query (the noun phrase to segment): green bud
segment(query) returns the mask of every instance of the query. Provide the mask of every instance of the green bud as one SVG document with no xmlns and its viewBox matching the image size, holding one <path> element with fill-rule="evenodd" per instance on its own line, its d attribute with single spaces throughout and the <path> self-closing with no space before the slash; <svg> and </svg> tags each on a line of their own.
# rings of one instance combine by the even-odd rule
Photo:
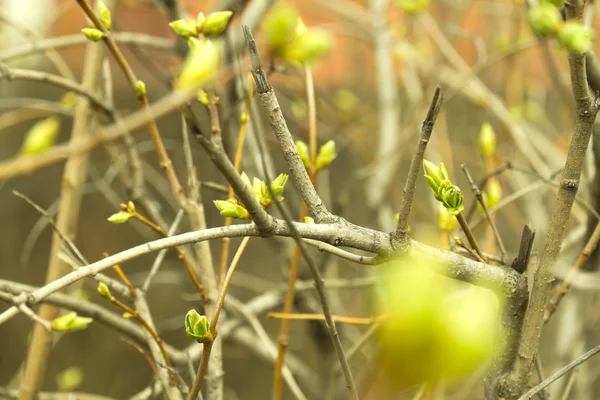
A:
<svg viewBox="0 0 600 400">
<path fill-rule="evenodd" d="M 303 141 L 299 140 L 295 142 L 296 148 L 303 163 L 306 169 L 306 170 L 310 170 L 311 166 L 312 166 L 309 154 L 309 150 L 307 145 Z"/>
<path fill-rule="evenodd" d="M 250 190 L 253 191 L 253 186 L 249 178 L 245 172 L 242 172 L 241 174 L 241 178 L 243 182 L 247 185 Z"/>
<path fill-rule="evenodd" d="M 200 89 L 199 89 L 197 93 L 197 100 L 202 104 L 206 106 L 209 104 L 209 99 L 208 95 L 204 90 Z"/>
<path fill-rule="evenodd" d="M 181 19 L 174 21 L 170 22 L 169 25 L 176 34 L 184 38 L 197 37 L 199 33 L 198 28 L 196 21 L 191 20 L 187 19 Z"/>
<path fill-rule="evenodd" d="M 592 43 L 592 30 L 581 23 L 580 22 L 571 20 L 566 22 L 559 31 L 558 36 L 559 42 L 570 50 L 577 53 L 584 53 L 590 50 Z"/>
<path fill-rule="evenodd" d="M 194 339 L 199 343 L 209 343 L 213 341 L 213 336 L 210 329 L 210 325 L 208 319 L 205 315 L 200 315 L 194 308 L 186 313 L 185 320 L 185 328 L 186 334 L 190 337 Z"/>
<path fill-rule="evenodd" d="M 442 185 L 438 193 L 440 197 L 443 204 L 451 215 L 456 215 L 464 209 L 463 204 L 464 197 L 460 189 L 454 185 L 451 184 L 447 185 Z M 450 181 L 444 181 L 444 183 L 449 182 Z"/>
<path fill-rule="evenodd" d="M 263 181 L 258 180 L 258 182 L 259 182 L 257 187 L 259 194 L 257 197 L 261 205 L 265 208 L 269 207 L 272 204 L 273 200 L 269 191 L 267 184 Z M 257 180 L 257 178 L 255 178 L 255 183 Z"/>
<path fill-rule="evenodd" d="M 276 178 L 272 181 L 270 186 L 273 193 L 277 198 L 278 201 L 282 201 L 284 199 L 282 195 L 284 191 L 284 188 L 288 180 L 289 176 L 286 174 L 281 173 L 277 178 Z"/>
<path fill-rule="evenodd" d="M 182 88 L 197 85 L 202 85 L 207 83 L 212 80 L 217 70 L 219 59 L 219 51 L 217 47 L 213 45 L 211 41 L 207 40 L 198 44 L 195 49 L 190 51 L 184 63 L 176 83 L 176 88 Z"/>
<path fill-rule="evenodd" d="M 109 300 L 111 300 L 114 298 L 111 293 L 108 287 L 105 283 L 101 282 L 100 282 L 97 289 L 98 293 L 103 297 Z"/>
<path fill-rule="evenodd" d="M 445 206 L 441 203 L 439 203 L 438 212 L 438 228 L 443 232 L 450 232 L 455 229 L 457 222 L 456 218 L 455 218 L 450 214 Z"/>
<path fill-rule="evenodd" d="M 142 98 L 146 96 L 146 86 L 144 82 L 140 80 L 139 79 L 136 83 L 135 88 L 135 93 L 138 98 Z"/>
<path fill-rule="evenodd" d="M 128 221 L 131 217 L 132 216 L 130 212 L 126 211 L 120 211 L 110 216 L 107 220 L 112 223 L 115 224 L 122 224 Z"/>
<path fill-rule="evenodd" d="M 221 12 L 210 13 L 206 18 L 203 24 L 202 32 L 208 36 L 213 36 L 218 35 L 224 32 L 233 14 L 233 11 L 219 11 Z"/>
<path fill-rule="evenodd" d="M 81 369 L 77 367 L 69 367 L 56 375 L 56 380 L 57 386 L 60 391 L 72 391 L 78 388 L 81 384 L 83 380 L 83 373 Z"/>
<path fill-rule="evenodd" d="M 67 92 L 61 97 L 60 102 L 63 106 L 69 109 L 73 109 L 75 107 L 78 97 L 74 92 Z"/>
<path fill-rule="evenodd" d="M 305 65 L 311 65 L 330 51 L 333 44 L 333 38 L 331 34 L 323 29 L 315 28 L 311 28 L 306 30 L 303 34 L 296 36 L 293 41 L 284 47 L 281 54 L 283 58 L 290 62 Z"/>
<path fill-rule="evenodd" d="M 96 10 L 99 17 L 100 21 L 105 28 L 106 30 L 110 31 L 111 29 L 111 15 L 110 11 L 104 3 L 100 0 L 99 0 L 96 5 Z"/>
<path fill-rule="evenodd" d="M 122 316 L 123 318 L 127 319 L 131 319 L 135 317 L 132 313 L 128 312 L 124 312 Z"/>
<path fill-rule="evenodd" d="M 396 0 L 395 5 L 402 11 L 408 14 L 413 15 L 417 14 L 425 10 L 429 4 L 431 0 Z"/>
<path fill-rule="evenodd" d="M 439 201 L 443 201 L 439 195 L 440 187 L 444 181 L 448 181 L 448 175 L 444 164 L 440 163 L 438 166 L 424 159 L 423 164 L 425 173 L 424 177 L 433 191 L 435 198 Z"/>
<path fill-rule="evenodd" d="M 73 332 L 85 329 L 93 320 L 92 318 L 82 317 L 78 316 L 76 312 L 72 312 L 61 316 L 53 320 L 51 324 L 54 331 L 63 332 Z"/>
<path fill-rule="evenodd" d="M 265 34 L 267 43 L 272 50 L 277 53 L 281 51 L 284 47 L 294 39 L 296 35 L 296 28 L 298 21 L 298 16 L 295 8 L 287 2 L 277 2 L 275 6 L 274 6 L 263 21 L 262 27 Z"/>
<path fill-rule="evenodd" d="M 316 168 L 319 170 L 323 169 L 330 165 L 331 163 L 337 156 L 335 152 L 335 142 L 332 140 L 330 140 L 321 146 L 316 160 Z"/>
<path fill-rule="evenodd" d="M 85 28 L 81 29 L 81 31 L 86 38 L 91 41 L 96 42 L 97 42 L 105 38 L 105 34 L 101 31 L 97 29 L 93 28 Z"/>
<path fill-rule="evenodd" d="M 530 8 L 528 14 L 528 21 L 533 31 L 537 34 L 543 36 L 553 36 L 557 34 L 563 25 L 563 21 L 558 8 L 551 4 L 547 3 L 541 3 Z"/>
<path fill-rule="evenodd" d="M 501 201 L 502 197 L 502 189 L 500 183 L 495 177 L 491 177 L 486 186 L 485 192 L 486 198 L 486 205 L 488 208 L 492 208 L 496 206 Z"/>
<path fill-rule="evenodd" d="M 204 27 L 206 20 L 205 14 L 201 12 L 197 15 L 197 19 L 196 22 L 198 31 L 202 31 Z"/>
<path fill-rule="evenodd" d="M 494 156 L 496 147 L 496 135 L 491 125 L 487 122 L 482 125 L 480 132 L 479 139 L 481 151 L 484 157 L 490 157 Z"/>
<path fill-rule="evenodd" d="M 60 124 L 60 120 L 56 117 L 50 117 L 36 123 L 27 133 L 22 147 L 21 152 L 25 154 L 31 154 L 38 153 L 47 149 L 54 145 L 59 132 Z"/>
<path fill-rule="evenodd" d="M 127 211 L 133 214 L 136 210 L 135 211 L 135 206 L 133 202 L 132 201 L 128 201 L 127 206 Z"/>
<path fill-rule="evenodd" d="M 313 218 L 307 216 L 307 217 L 304 218 L 304 223 L 309 224 L 315 224 L 315 222 Z"/>
<path fill-rule="evenodd" d="M 246 209 L 237 203 L 237 200 L 233 199 L 230 199 L 225 201 L 221 200 L 212 201 L 219 210 L 221 215 L 227 217 L 241 219 L 249 219 L 250 216 Z"/>
</svg>

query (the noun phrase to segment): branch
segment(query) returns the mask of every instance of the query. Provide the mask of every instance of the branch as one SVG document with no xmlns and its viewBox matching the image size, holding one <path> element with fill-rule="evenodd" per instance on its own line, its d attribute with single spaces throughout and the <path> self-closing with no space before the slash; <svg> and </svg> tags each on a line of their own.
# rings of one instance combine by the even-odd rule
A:
<svg viewBox="0 0 600 400">
<path fill-rule="evenodd" d="M 545 308 L 549 297 L 553 279 L 552 270 L 558 257 L 571 211 L 579 185 L 586 152 L 592 132 L 593 124 L 599 109 L 598 101 L 590 92 L 587 79 L 585 61 L 585 55 L 569 51 L 569 63 L 572 87 L 575 100 L 576 120 L 575 128 L 560 182 L 560 187 L 556 196 L 556 200 L 540 261 L 534 277 L 530 302 L 525 316 L 518 356 L 504 388 L 499 389 L 500 394 L 513 398 L 520 395 L 529 378 L 538 348 L 543 325 Z M 568 18 L 581 20 L 583 5 L 581 1 L 565 2 L 565 7 Z"/>
<path fill-rule="evenodd" d="M 259 54 L 253 37 L 249 27 L 244 24 L 243 29 L 248 46 L 248 51 L 252 64 L 252 74 L 256 84 L 256 90 L 259 96 L 264 110 L 267 114 L 272 128 L 278 141 L 287 164 L 289 168 L 290 175 L 295 185 L 308 208 L 310 213 L 314 218 L 317 223 L 322 223 L 335 222 L 338 218 L 329 212 L 323 203 L 310 180 L 309 176 L 303 163 L 296 149 L 295 143 L 289 130 L 276 97 L 273 89 L 262 66 Z"/>
<path fill-rule="evenodd" d="M 74 155 L 90 151 L 100 145 L 121 139 L 129 133 L 144 126 L 150 120 L 162 117 L 179 108 L 195 95 L 197 88 L 188 88 L 167 95 L 160 100 L 147 112 L 143 110 L 138 111 L 119 121 L 108 126 L 96 129 L 84 138 L 73 143 L 54 145 L 51 151 L 30 155 L 20 155 L 0 163 L 0 181 L 17 176 L 28 174 L 47 166 L 64 160 Z"/>
<path fill-rule="evenodd" d="M 596 346 L 596 347 L 587 352 L 575 360 L 565 366 L 533 388 L 528 391 L 517 400 L 527 400 L 531 399 L 538 393 L 555 381 L 570 371 L 594 356 L 600 353 L 600 346 Z"/>
<path fill-rule="evenodd" d="M 408 220 L 415 193 L 417 177 L 423 163 L 424 154 L 428 143 L 430 139 L 435 122 L 443 102 L 443 91 L 438 87 L 435 92 L 427 115 L 423 122 L 420 135 L 409 169 L 407 180 L 404 187 L 402 200 L 400 206 L 398 223 L 393 238 L 396 244 L 406 244 L 408 238 L 407 234 L 408 230 Z"/>
<path fill-rule="evenodd" d="M 29 45 L 8 48 L 0 52 L 0 61 L 4 62 L 23 57 L 36 53 L 52 49 L 88 44 L 89 40 L 80 33 L 75 34 L 35 40 L 37 41 Z M 136 45 L 154 48 L 158 50 L 175 50 L 175 44 L 170 40 L 161 37 L 131 32 L 114 32 L 110 34 L 116 42 L 126 45 Z"/>
<path fill-rule="evenodd" d="M 112 119 L 114 112 L 113 108 L 89 89 L 69 79 L 48 73 L 24 69 L 10 68 L 5 64 L 0 62 L 0 79 L 4 78 L 10 81 L 17 80 L 25 80 L 50 84 L 66 90 L 71 91 L 87 98 L 92 102 L 94 106 L 100 109 L 108 116 Z"/>
</svg>

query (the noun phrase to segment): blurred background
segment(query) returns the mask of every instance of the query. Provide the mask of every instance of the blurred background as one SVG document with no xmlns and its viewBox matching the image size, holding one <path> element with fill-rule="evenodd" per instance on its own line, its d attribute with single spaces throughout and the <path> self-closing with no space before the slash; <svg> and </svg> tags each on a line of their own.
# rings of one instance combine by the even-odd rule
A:
<svg viewBox="0 0 600 400">
<path fill-rule="evenodd" d="M 575 122 L 566 53 L 555 41 L 536 38 L 527 22 L 527 6 L 524 1 L 435 0 L 416 16 L 401 11 L 392 1 L 376 0 L 293 0 L 306 26 L 319 26 L 334 35 L 333 49 L 313 66 L 319 143 L 335 140 L 338 157 L 319 177 L 317 189 L 331 210 L 354 223 L 386 231 L 392 230 L 415 142 L 436 86 L 444 88 L 445 101 L 425 157 L 435 163 L 444 162 L 453 181 L 463 189 L 467 210 L 476 200 L 459 165 L 465 163 L 477 183 L 497 167 L 506 167 L 496 178 L 503 194 L 492 211 L 510 258 L 516 256 L 524 223 L 529 223 L 538 232 L 533 253 L 542 245 L 555 192 L 552 180 L 562 167 Z M 60 163 L 0 183 L 0 279 L 42 286 L 48 264 L 52 232 L 44 217 L 11 191 L 20 191 L 55 216 L 64 164 Z M 76 390 L 122 399 L 133 395 L 152 383 L 152 369 L 136 349 L 120 340 L 121 334 L 96 323 L 89 329 L 61 337 L 52 349 L 43 391 L 64 389 L 57 379 L 68 368 L 77 367 L 84 375 Z M 85 42 L 57 48 L 51 56 L 42 52 L 8 59 L 8 52 L 48 38 L 78 35 L 88 22 L 74 0 L 1 0 L 0 5 L 0 61 L 11 67 L 66 74 L 81 82 Z M 96 260 L 158 237 L 139 224 L 112 225 L 106 221 L 131 195 L 119 175 L 123 163 L 102 148 L 94 149 L 74 243 L 89 260 Z M 125 56 L 140 79 L 145 81 L 151 103 L 170 92 L 169 81 L 182 64 L 175 35 L 169 27 L 169 0 L 119 0 L 113 10 L 113 31 L 149 34 L 158 39 L 148 45 L 123 45 Z M 544 332 L 541 357 L 547 375 L 597 343 L 598 297 L 600 283 L 594 256 Z M 57 104 L 66 91 L 43 83 L 0 79 L 0 161 L 18 156 L 26 133 L 38 121 L 54 114 L 60 117 L 59 143 L 68 141 L 73 112 Z M 280 311 L 294 242 L 281 239 L 252 239 L 233 280 L 231 294 L 245 302 L 272 290 L 280 302 L 258 315 L 274 342 L 280 323 L 266 317 L 267 311 Z M 198 306 L 198 299 L 174 252 L 170 252 L 147 297 L 160 336 L 177 349 L 191 344 L 183 329 L 183 318 L 188 309 Z M 337 361 L 325 328 L 320 322 L 292 321 L 287 354 L 307 373 L 298 380 L 309 398 L 323 398 L 331 378 L 338 381 L 337 397 L 344 398 L 342 378 L 330 372 Z M 225 399 L 269 399 L 273 373 L 273 363 L 247 346 L 250 330 L 243 326 L 224 341 Z M 342 282 L 331 294 L 335 315 L 372 316 L 371 304 L 374 268 L 358 265 L 312 250 L 327 281 Z M 278 61 L 270 77 L 294 138 L 308 142 L 308 106 L 303 71 Z M 594 155 L 590 150 L 580 192 L 572 214 L 556 274 L 563 279 L 589 235 L 588 218 L 596 202 Z M 21 315 L 0 326 L 0 387 L 16 388 L 33 322 Z M 447 249 L 454 244 L 438 226 L 438 206 L 424 181 L 419 180 L 410 222 L 412 238 Z M 134 136 L 151 196 L 169 224 L 177 214 L 177 204 L 162 173 L 149 135 L 142 131 Z M 351 362 L 365 399 L 411 399 L 419 388 L 397 389 L 373 372 L 373 343 L 367 343 Z M 232 79 L 224 78 L 217 85 L 225 146 L 233 158 L 239 124 L 240 96 Z M 241 16 L 258 3 L 277 3 L 258 0 L 186 1 L 179 1 L 180 8 L 190 15 L 223 8 L 235 11 L 231 26 L 238 26 Z M 180 176 L 185 178 L 180 116 L 173 114 L 157 121 L 166 146 Z M 482 399 L 484 372 L 480 371 L 464 383 L 436 385 L 431 396 L 437 399 Z M 113 59 L 109 57 L 115 107 L 123 117 L 138 109 L 138 103 Z M 598 363 L 593 360 L 579 368 L 571 398 L 598 399 Z M 319 312 L 320 307 L 304 263 L 299 277 L 309 288 L 298 293 L 295 312 Z M 191 144 L 200 180 L 227 185 L 198 144 Z M 212 202 L 227 195 L 206 185 L 201 189 L 209 228 L 224 224 Z M 140 256 L 122 266 L 133 283 L 141 284 L 156 255 Z M 476 209 L 470 221 L 485 250 L 497 252 L 489 229 Z M 483 124 L 488 122 L 498 136 L 494 156 L 482 156 L 479 139 Z M 266 137 L 276 174 L 288 170 L 268 126 Z M 344 344 L 349 347 L 370 327 L 339 324 Z M 97 294 L 95 281 L 86 281 L 77 294 L 110 308 Z M 247 148 L 241 167 L 251 177 L 260 175 L 255 155 Z M 300 210 L 299 196 L 292 185 L 287 186 L 285 200 L 291 210 Z M 260 51 L 268 58 L 259 23 L 255 32 Z M 564 392 L 565 379 L 551 388 L 552 398 Z M 204 129 L 210 129 L 206 111 L 197 107 Z M 221 240 L 210 243 L 214 259 L 220 254 Z M 238 247 L 239 239 L 232 239 L 231 249 Z M 190 230 L 184 221 L 178 232 Z M 292 398 L 285 385 L 284 398 Z"/>
</svg>

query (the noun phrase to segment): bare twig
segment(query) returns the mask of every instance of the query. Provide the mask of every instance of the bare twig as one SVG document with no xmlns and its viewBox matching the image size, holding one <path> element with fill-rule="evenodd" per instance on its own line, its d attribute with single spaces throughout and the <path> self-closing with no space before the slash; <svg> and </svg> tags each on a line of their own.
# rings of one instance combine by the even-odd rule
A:
<svg viewBox="0 0 600 400">
<path fill-rule="evenodd" d="M 312 184 L 306 169 L 297 152 L 294 141 L 287 125 L 272 87 L 268 81 L 266 74 L 263 69 L 254 39 L 248 27 L 244 26 L 244 32 L 248 45 L 248 51 L 252 64 L 252 72 L 256 85 L 256 90 L 260 98 L 263 108 L 268 115 L 270 123 L 279 143 L 284 156 L 289 168 L 290 174 L 294 183 L 301 195 L 315 221 L 319 223 L 335 222 L 338 218 L 329 212 L 323 203 Z"/>
<path fill-rule="evenodd" d="M 31 70 L 12 68 L 0 62 L 0 79 L 6 79 L 10 81 L 17 80 L 26 80 L 41 83 L 46 83 L 73 92 L 89 99 L 93 105 L 103 111 L 107 116 L 111 117 L 115 114 L 113 108 L 98 96 L 88 87 L 79 84 L 69 79 L 48 73 Z"/>
<path fill-rule="evenodd" d="M 409 169 L 407 180 L 404 187 L 402 200 L 400 206 L 398 223 L 393 238 L 397 244 L 403 245 L 407 244 L 408 221 L 415 191 L 417 178 L 422 165 L 425 151 L 433 130 L 434 125 L 440 110 L 443 103 L 443 93 L 439 86 L 436 90 L 430 105 L 427 115 L 422 124 L 421 132 Z"/>
<path fill-rule="evenodd" d="M 501 237 L 499 233 L 496 225 L 490 214 L 480 189 L 475 183 L 472 178 L 468 169 L 465 164 L 460 164 L 463 171 L 469 182 L 478 202 L 480 203 L 483 209 L 487 219 L 493 231 L 495 239 L 497 243 L 500 248 L 502 255 L 502 259 L 504 263 L 506 259 L 507 252 Z"/>
<path fill-rule="evenodd" d="M 195 400 L 200 390 L 200 387 L 209 366 L 209 362 L 214 340 L 218 333 L 217 328 L 220 315 L 231 279 L 242 255 L 249 241 L 250 237 L 246 236 L 242 241 L 235 255 L 224 279 L 215 308 L 214 314 L 211 316 L 210 329 L 213 339 L 209 342 L 203 344 L 203 352 L 200 365 L 198 368 L 196 378 L 187 398 L 189 400 Z"/>
<path fill-rule="evenodd" d="M 544 322 L 547 322 L 554 313 L 562 299 L 568 292 L 572 284 L 574 278 L 577 273 L 585 263 L 586 261 L 597 246 L 600 239 L 600 221 L 596 226 L 596 227 L 591 236 L 582 250 L 577 260 L 560 286 L 556 288 L 554 294 L 547 303 L 544 314 Z"/>
<path fill-rule="evenodd" d="M 600 346 L 597 346 L 565 366 L 553 374 L 538 385 L 531 389 L 521 396 L 520 396 L 518 400 L 528 400 L 532 398 L 539 392 L 567 373 L 594 356 L 600 352 Z"/>
<path fill-rule="evenodd" d="M 524 321 L 520 345 L 514 367 L 511 372 L 509 379 L 503 389 L 511 398 L 520 395 L 530 375 L 534 357 L 538 349 L 547 301 L 549 296 L 553 279 L 552 270 L 559 254 L 570 213 L 579 185 L 581 173 L 594 122 L 599 108 L 598 100 L 590 92 L 586 76 L 585 55 L 569 51 L 569 62 L 573 94 L 575 99 L 577 120 L 561 179 L 551 220 L 545 243 L 534 278 L 531 298 Z M 583 9 L 583 2 L 575 1 L 564 4 L 569 20 L 581 20 Z"/>
</svg>

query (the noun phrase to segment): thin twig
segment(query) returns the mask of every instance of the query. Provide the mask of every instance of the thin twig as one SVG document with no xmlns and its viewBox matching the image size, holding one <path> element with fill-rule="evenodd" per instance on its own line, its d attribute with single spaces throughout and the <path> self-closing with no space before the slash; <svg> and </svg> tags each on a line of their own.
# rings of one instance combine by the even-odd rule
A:
<svg viewBox="0 0 600 400">
<path fill-rule="evenodd" d="M 147 292 L 153 279 L 157 274 L 167 252 L 167 249 L 165 249 L 160 251 L 155 260 L 151 268 L 149 273 L 141 287 L 144 292 Z M 183 211 L 181 209 L 177 214 L 170 228 L 165 237 L 173 236 L 176 232 L 182 219 L 183 215 Z"/>
<path fill-rule="evenodd" d="M 472 231 L 469 226 L 462 213 L 463 212 L 459 212 L 455 217 L 459 223 L 469 243 L 473 249 L 481 259 L 485 260 L 485 258 L 481 251 Z"/>
<path fill-rule="evenodd" d="M 519 347 L 516 351 L 517 356 L 505 388 L 513 396 L 519 395 L 526 384 L 531 373 L 531 366 L 538 349 L 547 301 L 550 292 L 553 279 L 552 270 L 558 258 L 573 204 L 578 190 L 586 152 L 592 132 L 594 122 L 600 106 L 597 98 L 590 91 L 586 76 L 585 55 L 570 50 L 568 58 L 577 119 L 574 130 L 561 179 L 544 247 L 540 257 L 539 265 L 534 276 L 531 296 L 524 320 Z M 583 9 L 583 2 L 575 2 L 565 3 L 565 9 L 569 20 L 581 20 Z"/>
<path fill-rule="evenodd" d="M 577 260 L 560 286 L 556 288 L 553 295 L 547 303 L 544 314 L 544 322 L 546 323 L 555 312 L 562 299 L 568 292 L 577 273 L 597 246 L 600 239 L 600 222 L 599 222 L 581 252 Z"/>
<path fill-rule="evenodd" d="M 480 203 L 483 209 L 487 219 L 493 231 L 495 239 L 497 243 L 500 248 L 502 255 L 502 259 L 505 263 L 507 255 L 507 252 L 501 237 L 499 233 L 496 225 L 494 221 L 489 212 L 489 210 L 485 202 L 481 190 L 477 186 L 473 180 L 469 171 L 465 163 L 460 165 L 468 181 L 469 182 L 478 202 Z"/>
<path fill-rule="evenodd" d="M 325 319 L 324 315 L 320 314 L 296 313 L 285 313 L 271 312 L 267 314 L 268 318 L 274 319 L 297 320 L 301 320 L 324 321 Z M 332 319 L 336 322 L 348 324 L 359 325 L 371 325 L 381 320 L 386 317 L 371 317 L 365 318 L 355 317 L 351 317 L 340 315 L 331 315 Z"/>
<path fill-rule="evenodd" d="M 570 371 L 594 356 L 600 352 L 600 346 L 596 346 L 596 347 L 587 352 L 562 368 L 539 384 L 531 389 L 521 396 L 518 400 L 528 400 L 532 398 L 539 392 Z"/>
<path fill-rule="evenodd" d="M 378 265 L 384 262 L 383 258 L 376 256 L 366 256 L 355 254 L 323 242 L 310 239 L 303 239 L 306 243 L 317 248 L 321 251 L 324 251 L 342 258 L 359 264 L 368 265 Z"/>
<path fill-rule="evenodd" d="M 400 204 L 399 213 L 399 218 L 395 233 L 393 238 L 397 244 L 406 245 L 408 229 L 408 220 L 415 192 L 417 178 L 422 165 L 425 151 L 433 130 L 434 125 L 442 105 L 444 96 L 440 87 L 436 89 L 426 117 L 423 122 L 419 139 L 410 164 L 407 180 L 404 187 L 402 200 Z"/>
<path fill-rule="evenodd" d="M 289 168 L 291 178 L 301 195 L 308 208 L 310 213 L 318 223 L 335 222 L 338 218 L 332 215 L 327 209 L 320 198 L 311 182 L 305 167 L 296 149 L 295 144 L 284 117 L 272 87 L 269 82 L 266 74 L 262 67 L 255 41 L 250 30 L 247 26 L 243 26 L 244 32 L 248 46 L 248 51 L 252 64 L 252 72 L 256 85 L 256 90 L 260 98 L 263 108 L 269 116 L 269 121 L 281 148 L 283 154 Z"/>
<path fill-rule="evenodd" d="M 175 250 L 179 259 L 180 259 L 185 268 L 188 275 L 192 281 L 197 290 L 201 295 L 203 300 L 206 301 L 208 300 L 208 296 L 203 286 L 197 277 L 195 272 L 188 257 L 183 250 L 179 247 L 174 247 Z M 141 222 L 165 238 L 168 237 L 168 233 L 165 233 L 160 226 L 152 222 L 142 215 L 136 210 L 130 215 L 135 219 Z M 121 206 L 125 208 L 127 208 L 126 204 Z"/>
<path fill-rule="evenodd" d="M 208 369 L 211 351 L 213 346 L 214 339 L 218 335 L 217 326 L 221 310 L 223 306 L 226 294 L 230 284 L 232 276 L 247 245 L 251 237 L 246 236 L 242 241 L 235 255 L 224 279 L 218 298 L 213 316 L 211 317 L 210 328 L 213 338 L 210 342 L 203 344 L 203 352 L 200 365 L 197 371 L 197 374 L 192 387 L 187 398 L 189 400 L 195 400 L 200 390 L 201 384 Z"/>
</svg>

